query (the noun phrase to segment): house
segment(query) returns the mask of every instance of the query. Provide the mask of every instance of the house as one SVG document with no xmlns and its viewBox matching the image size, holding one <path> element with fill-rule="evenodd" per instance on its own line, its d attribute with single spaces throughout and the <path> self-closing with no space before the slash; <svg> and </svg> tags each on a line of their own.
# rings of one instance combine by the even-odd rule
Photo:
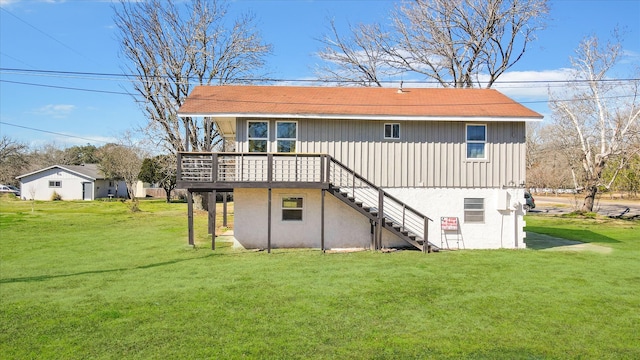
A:
<svg viewBox="0 0 640 360">
<path fill-rule="evenodd" d="M 123 181 L 118 181 L 106 178 L 99 168 L 97 164 L 86 164 L 82 165 L 55 165 L 33 172 L 16 177 L 20 181 L 21 193 L 21 198 L 29 200 L 33 199 L 38 200 L 51 200 L 54 192 L 61 196 L 62 200 L 93 200 L 99 198 L 128 197 L 126 183 Z"/>
<path fill-rule="evenodd" d="M 210 153 L 180 153 L 178 159 L 178 188 L 187 189 L 189 195 L 196 192 L 234 191 L 234 234 L 237 242 L 247 248 L 305 247 L 312 248 L 379 248 L 407 245 L 426 251 L 442 248 L 492 249 L 526 247 L 523 216 L 525 178 L 525 123 L 542 120 L 542 116 L 493 89 L 377 88 L 264 86 L 201 86 L 195 88 L 179 109 L 178 116 L 211 120 L 228 143 L 236 145 L 232 152 Z M 192 205 L 189 201 L 189 239 L 193 243 Z"/>
</svg>

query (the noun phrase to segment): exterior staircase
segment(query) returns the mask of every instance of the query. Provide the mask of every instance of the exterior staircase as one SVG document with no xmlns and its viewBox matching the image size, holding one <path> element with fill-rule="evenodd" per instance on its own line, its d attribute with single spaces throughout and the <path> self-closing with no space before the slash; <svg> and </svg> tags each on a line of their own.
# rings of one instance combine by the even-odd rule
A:
<svg viewBox="0 0 640 360">
<path fill-rule="evenodd" d="M 369 219 L 374 229 L 372 239 L 372 249 L 378 250 L 382 249 L 382 229 L 386 229 L 399 238 L 405 241 L 423 252 L 436 252 L 440 249 L 428 240 L 428 227 L 431 219 L 389 194 L 334 158 L 329 157 L 329 186 L 328 191 L 337 198 Z"/>
</svg>

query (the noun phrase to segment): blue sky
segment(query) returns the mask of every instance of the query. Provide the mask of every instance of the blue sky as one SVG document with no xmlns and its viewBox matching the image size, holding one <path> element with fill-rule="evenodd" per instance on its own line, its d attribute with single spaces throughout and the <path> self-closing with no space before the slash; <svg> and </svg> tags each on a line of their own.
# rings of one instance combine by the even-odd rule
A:
<svg viewBox="0 0 640 360">
<path fill-rule="evenodd" d="M 121 77 L 60 76 L 58 72 L 76 72 L 118 74 L 124 73 L 124 60 L 120 57 L 110 0 L 0 0 L 0 133 L 32 146 L 53 143 L 60 147 L 90 144 L 98 146 L 118 139 L 125 131 L 145 124 L 146 120 L 131 96 L 121 94 L 131 87 Z M 284 79 L 308 79 L 314 77 L 313 66 L 320 61 L 314 54 L 321 46 L 317 41 L 326 31 L 327 19 L 333 17 L 338 25 L 387 21 L 389 11 L 398 1 L 385 0 L 236 0 L 230 3 L 231 15 L 250 10 L 257 16 L 257 24 L 265 41 L 273 45 L 273 55 L 268 58 L 268 70 L 272 77 Z M 602 0 L 596 1 L 556 0 L 550 2 L 551 11 L 547 29 L 541 32 L 521 61 L 499 80 L 560 80 L 565 78 L 570 57 L 582 38 L 591 34 L 607 40 L 615 26 L 625 29 L 623 66 L 618 77 L 630 77 L 628 66 L 640 63 L 640 0 Z M 496 87 L 511 97 L 548 117 L 547 87 L 528 85 L 514 88 Z M 29 73 L 22 70 L 42 70 L 56 72 L 46 75 Z"/>
</svg>

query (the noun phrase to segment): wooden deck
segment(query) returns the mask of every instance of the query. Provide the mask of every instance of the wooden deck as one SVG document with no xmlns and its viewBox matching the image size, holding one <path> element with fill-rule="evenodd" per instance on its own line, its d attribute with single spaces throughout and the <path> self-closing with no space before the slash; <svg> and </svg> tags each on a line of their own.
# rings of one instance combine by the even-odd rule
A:
<svg viewBox="0 0 640 360">
<path fill-rule="evenodd" d="M 329 156 L 321 154 L 235 153 L 178 153 L 177 187 L 194 191 L 229 191 L 235 188 L 309 188 L 328 189 L 330 175 Z"/>
</svg>

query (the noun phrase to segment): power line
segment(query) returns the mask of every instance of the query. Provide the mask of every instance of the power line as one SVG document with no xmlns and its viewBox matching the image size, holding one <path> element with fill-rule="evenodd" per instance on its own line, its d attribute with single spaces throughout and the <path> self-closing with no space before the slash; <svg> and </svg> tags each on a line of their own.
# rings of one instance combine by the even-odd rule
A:
<svg viewBox="0 0 640 360">
<path fill-rule="evenodd" d="M 47 33 L 26 21 L 11 12 L 3 7 L 0 7 L 0 9 L 13 17 L 23 23 L 40 33 L 61 45 L 71 51 L 78 55 L 83 57 L 91 62 L 94 62 L 83 54 L 66 44 Z"/>
<path fill-rule="evenodd" d="M 6 80 L 0 79 L 0 82 L 16 84 L 21 85 L 41 87 L 61 89 L 65 90 L 80 91 L 96 93 L 101 93 L 132 96 L 132 97 L 142 99 L 142 95 L 126 92 L 122 92 L 103 90 L 92 89 L 73 87 L 57 86 L 53 85 L 22 82 Z M 552 99 L 523 101 L 518 101 L 518 103 L 524 105 L 533 104 L 556 103 L 582 101 L 589 100 L 589 98 L 574 98 L 572 99 Z M 602 97 L 602 99 L 612 99 L 631 98 L 637 96 L 632 94 L 633 95 L 619 95 Z M 468 104 L 469 106 L 488 105 L 505 105 L 500 103 L 482 104 Z M 250 103 L 254 103 L 254 101 L 243 100 L 240 102 Z M 401 105 L 404 106 L 427 106 L 425 105 Z M 439 104 L 431 106 L 444 106 L 448 104 Z M 623 79 L 626 81 L 632 81 L 637 79 Z M 334 104 L 315 104 L 318 105 L 336 105 Z M 294 104 L 292 103 L 287 103 L 277 102 L 280 104 Z M 275 102 L 263 102 L 271 104 Z M 301 81 L 310 81 L 308 80 L 298 80 Z M 143 100 L 135 100 L 139 102 Z M 374 106 L 370 104 L 366 106 Z M 465 104 L 457 104 L 461 106 Z"/>
<path fill-rule="evenodd" d="M 79 139 L 92 142 L 99 142 L 105 144 L 109 144 L 109 142 L 94 139 L 86 138 L 78 136 L 55 132 L 46 130 L 29 127 L 26 126 L 9 123 L 0 120 L 0 124 L 16 127 L 34 131 L 46 133 L 60 136 Z"/>
<path fill-rule="evenodd" d="M 0 68 L 1 72 L 14 72 L 18 74 L 36 74 L 33 76 L 56 75 L 79 76 L 84 79 L 95 79 L 82 76 L 124 78 L 128 80 L 134 79 L 140 76 L 135 74 L 113 73 L 86 72 L 32 69 L 8 68 Z M 239 78 L 235 81 L 242 82 L 292 82 L 315 83 L 357 83 L 357 81 L 345 80 L 306 79 L 267 78 Z M 579 83 L 588 83 L 593 81 L 586 79 L 567 79 L 563 80 L 518 80 L 502 81 L 498 80 L 493 83 L 496 85 L 519 84 L 556 84 Z M 625 82 L 640 81 L 640 78 L 615 78 L 613 79 L 600 79 L 594 81 L 605 83 Z M 404 83 L 417 84 L 432 84 L 436 85 L 440 82 L 433 80 L 403 80 Z M 379 82 L 388 84 L 398 83 L 399 80 L 382 80 Z M 170 76 L 149 76 L 150 78 L 163 79 L 170 79 Z M 188 77 L 186 83 L 192 79 L 196 81 L 197 77 Z"/>
<path fill-rule="evenodd" d="M 32 83 L 13 81 L 6 80 L 0 79 L 0 82 L 16 84 L 32 86 L 52 88 L 80 91 L 88 92 L 101 93 L 115 94 L 120 95 L 133 95 L 126 92 L 120 92 L 103 90 L 89 89 L 73 87 L 58 86 L 43 84 Z"/>
</svg>

